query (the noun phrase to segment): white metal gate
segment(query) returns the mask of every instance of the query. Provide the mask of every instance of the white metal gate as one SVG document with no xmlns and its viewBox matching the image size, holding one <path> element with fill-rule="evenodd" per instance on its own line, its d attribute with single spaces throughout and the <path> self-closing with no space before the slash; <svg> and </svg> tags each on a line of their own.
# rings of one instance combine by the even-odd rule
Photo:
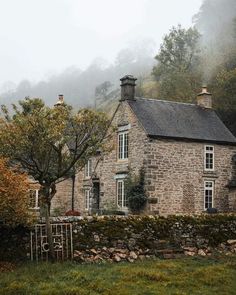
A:
<svg viewBox="0 0 236 295">
<path fill-rule="evenodd" d="M 55 255 L 58 261 L 64 260 L 73 259 L 73 249 L 72 228 L 72 224 L 68 223 L 56 223 L 51 225 L 52 233 Z M 42 260 L 47 261 L 49 254 L 49 247 L 47 233 L 47 229 L 45 224 L 36 224 L 34 230 L 31 231 L 31 260 L 35 260 L 38 261 Z"/>
</svg>

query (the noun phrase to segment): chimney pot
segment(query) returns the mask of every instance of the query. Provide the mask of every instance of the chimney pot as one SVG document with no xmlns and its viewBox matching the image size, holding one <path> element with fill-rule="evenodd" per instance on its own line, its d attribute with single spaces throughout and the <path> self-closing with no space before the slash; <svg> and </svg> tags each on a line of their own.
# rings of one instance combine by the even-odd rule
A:
<svg viewBox="0 0 236 295">
<path fill-rule="evenodd" d="M 207 87 L 206 86 L 202 86 L 202 90 L 197 96 L 197 105 L 198 105 L 204 108 L 208 108 L 211 109 L 212 107 L 212 95 L 211 93 L 207 91 Z"/>
<path fill-rule="evenodd" d="M 59 94 L 58 96 L 58 100 L 54 106 L 57 106 L 65 104 L 64 103 L 64 95 L 63 94 Z"/>
<path fill-rule="evenodd" d="M 134 76 L 130 75 L 126 75 L 120 79 L 121 83 L 121 100 L 130 100 L 135 99 L 135 85 L 136 87 L 135 81 L 137 80 Z"/>
</svg>

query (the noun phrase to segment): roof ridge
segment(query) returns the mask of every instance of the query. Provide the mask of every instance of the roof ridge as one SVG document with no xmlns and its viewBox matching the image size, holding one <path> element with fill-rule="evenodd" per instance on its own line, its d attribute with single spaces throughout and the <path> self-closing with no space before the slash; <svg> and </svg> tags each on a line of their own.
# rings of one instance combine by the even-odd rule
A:
<svg viewBox="0 0 236 295">
<path fill-rule="evenodd" d="M 171 101 L 162 99 L 148 98 L 139 97 L 135 97 L 135 99 L 144 100 L 158 101 L 160 102 L 169 103 L 182 104 L 194 106 L 198 106 L 196 104 L 192 103 L 179 102 L 175 101 Z"/>
</svg>

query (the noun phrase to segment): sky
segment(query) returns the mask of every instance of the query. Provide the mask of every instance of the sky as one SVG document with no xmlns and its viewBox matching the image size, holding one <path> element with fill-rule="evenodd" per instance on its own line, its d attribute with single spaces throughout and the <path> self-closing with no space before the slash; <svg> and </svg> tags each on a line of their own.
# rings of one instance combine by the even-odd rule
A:
<svg viewBox="0 0 236 295">
<path fill-rule="evenodd" d="M 73 66 L 84 69 L 94 60 L 98 57 L 106 60 L 112 64 L 117 54 L 121 49 L 133 44 L 138 40 L 154 39 L 157 50 L 163 37 L 173 25 L 180 24 L 186 28 L 192 25 L 192 17 L 200 8 L 202 0 L 84 0 L 0 0 L 0 86 L 11 82 L 18 83 L 26 78 L 34 83 Z"/>
</svg>

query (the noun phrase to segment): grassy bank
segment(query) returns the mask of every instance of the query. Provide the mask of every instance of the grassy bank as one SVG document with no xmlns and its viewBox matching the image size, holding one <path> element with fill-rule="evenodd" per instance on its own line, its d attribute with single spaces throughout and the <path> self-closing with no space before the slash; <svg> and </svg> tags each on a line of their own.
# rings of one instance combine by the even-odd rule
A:
<svg viewBox="0 0 236 295">
<path fill-rule="evenodd" d="M 50 264 L 46 263 L 34 264 L 28 264 L 21 266 L 10 272 L 4 272 L 0 274 L 0 294 L 74 294 L 78 295 L 89 294 L 93 295 L 98 294 L 110 294 L 114 295 L 137 294 L 162 294 L 166 295 L 173 294 L 190 295 L 197 294 L 201 295 L 214 294 L 227 295 L 236 294 L 236 256 L 232 257 L 210 258 L 190 258 L 174 260 L 161 260 L 138 262 L 131 264 L 126 263 L 114 264 L 86 265 L 80 265 L 72 263 L 64 263 Z"/>
</svg>

